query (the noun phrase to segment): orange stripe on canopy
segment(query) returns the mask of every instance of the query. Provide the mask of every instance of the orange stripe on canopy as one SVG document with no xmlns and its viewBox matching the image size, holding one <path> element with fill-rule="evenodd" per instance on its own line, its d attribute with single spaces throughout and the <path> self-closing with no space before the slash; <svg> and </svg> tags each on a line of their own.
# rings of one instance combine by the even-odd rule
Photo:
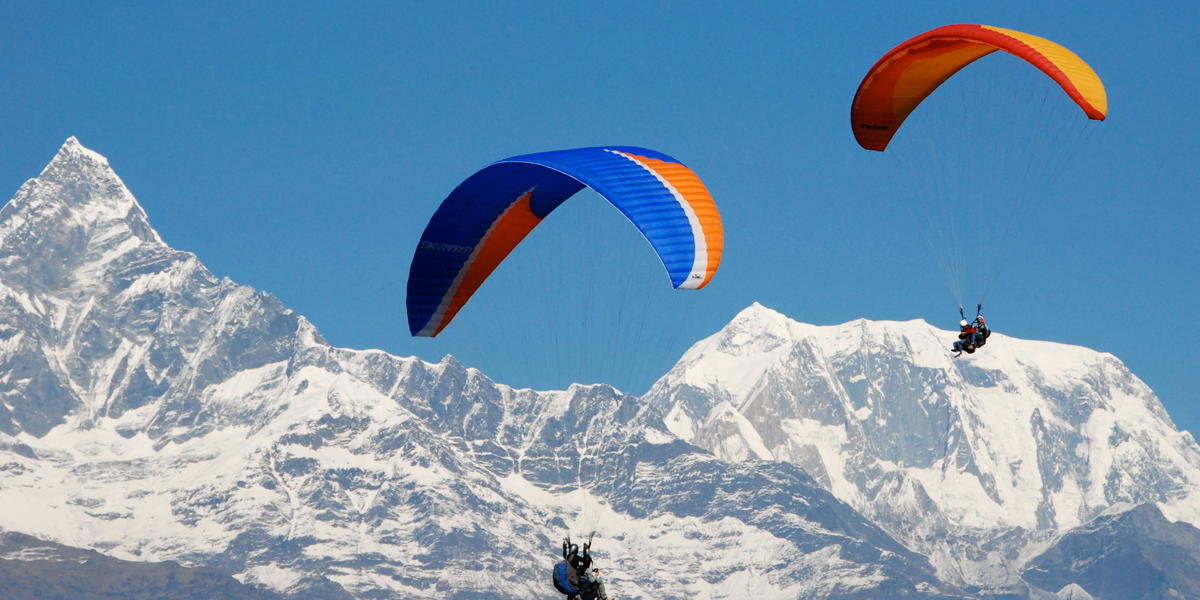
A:
<svg viewBox="0 0 1200 600">
<path fill-rule="evenodd" d="M 852 103 L 851 118 L 855 137 L 862 147 L 869 150 L 883 151 L 909 114 L 940 85 L 970 63 L 997 50 L 1005 51 L 1032 64 L 1054 80 L 1091 119 L 1104 121 L 1107 111 L 1107 99 L 1103 84 L 1092 68 L 1071 51 L 1051 41 L 1024 33 L 994 27 L 964 24 L 940 27 L 910 39 L 883 56 L 870 70 L 860 85 Z"/>
<path fill-rule="evenodd" d="M 436 336 L 445 326 L 451 322 L 458 312 L 489 276 L 512 251 L 541 221 L 530 209 L 531 198 L 534 190 L 530 190 L 517 199 L 511 206 L 500 215 L 481 241 L 479 247 L 466 266 L 459 285 L 446 309 L 445 314 L 433 335 Z"/>
<path fill-rule="evenodd" d="M 702 234 L 696 238 L 704 240 L 705 247 L 696 249 L 697 253 L 703 252 L 706 259 L 706 265 L 703 280 L 696 284 L 687 283 L 690 289 L 701 289 L 710 281 L 718 268 L 723 250 L 723 225 L 716 205 L 705 185 L 693 172 L 682 164 L 648 157 L 629 154 L 665 180 L 680 194 L 696 218 Z"/>
</svg>

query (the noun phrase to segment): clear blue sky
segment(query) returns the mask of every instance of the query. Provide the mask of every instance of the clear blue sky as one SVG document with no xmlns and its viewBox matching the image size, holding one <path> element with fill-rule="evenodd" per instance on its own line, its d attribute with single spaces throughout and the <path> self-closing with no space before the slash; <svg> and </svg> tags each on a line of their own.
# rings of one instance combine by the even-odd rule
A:
<svg viewBox="0 0 1200 600">
<path fill-rule="evenodd" d="M 404 288 L 412 250 L 433 209 L 459 181 L 494 160 L 522 153 L 606 144 L 640 145 L 665 152 L 690 165 L 706 182 L 724 216 L 727 249 L 717 278 L 680 312 L 690 333 L 666 346 L 672 357 L 616 374 L 617 385 L 638 393 L 691 342 L 714 331 L 755 300 L 804 322 L 829 325 L 855 319 L 925 319 L 948 330 L 956 321 L 954 301 L 874 161 L 855 144 L 848 125 L 849 102 L 866 69 L 887 49 L 921 31 L 952 22 L 993 24 L 1054 39 L 1086 59 L 1106 82 L 1110 117 L 1065 175 L 1056 198 L 1041 210 L 988 300 L 994 329 L 1019 337 L 1066 342 L 1114 353 L 1156 390 L 1181 428 L 1200 431 L 1200 356 L 1192 313 L 1200 269 L 1200 210 L 1197 198 L 1200 3 L 1013 2 L 740 3 L 373 3 L 347 8 L 346 3 L 32 3 L 0 0 L 0 190 L 6 198 L 43 167 L 66 137 L 73 135 L 111 160 L 169 245 L 195 253 L 216 274 L 271 293 L 313 322 L 332 344 L 440 359 L 443 354 L 522 356 L 527 373 L 496 357 L 498 379 L 544 388 L 558 383 L 540 346 L 523 339 L 494 340 L 485 323 L 468 324 L 447 340 L 412 340 L 404 316 Z M 599 242 L 630 239 L 619 221 L 600 214 Z M 646 248 L 628 261 L 666 283 Z M 480 316 L 498 306 L 480 303 Z"/>
</svg>

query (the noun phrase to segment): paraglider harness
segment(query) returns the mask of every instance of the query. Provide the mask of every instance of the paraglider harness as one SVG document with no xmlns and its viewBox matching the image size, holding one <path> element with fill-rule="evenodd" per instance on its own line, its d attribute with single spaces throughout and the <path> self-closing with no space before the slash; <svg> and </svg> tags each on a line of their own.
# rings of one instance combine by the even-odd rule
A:
<svg viewBox="0 0 1200 600">
<path fill-rule="evenodd" d="M 580 598 L 584 600 L 593 600 L 596 595 L 591 582 L 586 575 L 591 566 L 590 546 L 592 538 L 583 546 L 583 555 L 579 555 L 579 546 L 571 543 L 569 536 L 563 543 L 563 561 L 558 563 L 553 569 L 552 576 L 554 587 L 561 593 L 571 598 Z"/>
<path fill-rule="evenodd" d="M 977 304 L 977 313 L 974 321 L 970 324 L 964 327 L 958 338 L 965 342 L 962 349 L 968 354 L 972 354 L 979 348 L 985 345 L 991 333 L 981 316 L 982 304 Z M 966 320 L 963 308 L 960 305 L 960 315 L 964 321 Z"/>
</svg>

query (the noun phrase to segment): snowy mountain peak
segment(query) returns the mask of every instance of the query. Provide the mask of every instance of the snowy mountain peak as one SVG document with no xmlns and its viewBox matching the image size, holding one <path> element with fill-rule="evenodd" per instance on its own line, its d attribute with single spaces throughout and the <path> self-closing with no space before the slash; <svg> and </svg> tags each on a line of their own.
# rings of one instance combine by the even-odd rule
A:
<svg viewBox="0 0 1200 600">
<path fill-rule="evenodd" d="M 782 314 L 756 302 L 741 312 L 717 335 L 716 345 L 726 354 L 737 355 L 769 350 L 793 337 L 790 327 L 794 322 Z M 756 342 L 748 347 L 747 342 Z"/>
<path fill-rule="evenodd" d="M 83 146 L 75 136 L 71 136 L 65 141 L 56 155 L 55 159 L 51 161 L 43 171 L 42 175 L 59 167 L 65 162 L 72 162 L 80 163 L 84 161 L 104 169 L 111 170 L 107 158 Z"/>
<path fill-rule="evenodd" d="M 857 320 L 839 325 L 817 326 L 800 323 L 756 304 L 743 311 L 722 330 L 692 347 L 670 372 L 652 386 L 645 399 L 665 413 L 665 424 L 674 434 L 731 461 L 766 459 L 796 464 L 841 499 L 881 523 L 897 537 L 935 557 L 963 554 L 946 548 L 946 536 L 971 536 L 1016 528 L 1026 531 L 1055 531 L 1077 526 L 1117 504 L 1157 503 L 1170 518 L 1200 523 L 1200 449 L 1191 435 L 1177 430 L 1153 392 L 1111 354 L 1050 342 L 1020 340 L 996 332 L 976 354 L 954 358 L 949 351 L 957 332 L 940 330 L 920 320 L 902 322 Z M 969 561 L 940 564 L 944 576 L 973 584 L 1015 578 Z"/>
<path fill-rule="evenodd" d="M 102 156 L 84 147 L 73 137 L 67 140 L 53 159 L 36 179 L 28 180 L 0 212 L 0 260 L 8 267 L 5 271 L 5 284 L 25 290 L 58 289 L 101 277 L 111 263 L 128 259 L 128 255 L 145 246 L 164 247 L 162 240 L 150 225 L 145 212 Z"/>
<path fill-rule="evenodd" d="M 27 183 L 0 213 L 0 507 L 0 526 L 131 560 L 170 560 L 215 566 L 243 581 L 305 598 L 456 597 L 522 598 L 544 596 L 559 534 L 604 530 L 596 551 L 621 597 L 661 598 L 708 597 L 879 597 L 881 590 L 901 590 L 910 598 L 940 598 L 955 588 L 938 583 L 927 560 L 903 548 L 790 464 L 728 464 L 666 432 L 660 411 L 603 383 L 547 392 L 509 389 L 448 356 L 436 364 L 387 354 L 329 347 L 310 323 L 267 294 L 211 275 L 195 256 L 162 243 L 131 194 L 102 158 L 71 139 L 38 178 Z M 489 577 L 458 577 L 482 568 Z"/>
<path fill-rule="evenodd" d="M 888 345 L 902 339 L 917 338 L 942 337 L 946 332 L 939 331 L 920 319 L 903 322 L 860 319 L 833 326 L 817 326 L 798 322 L 756 302 L 741 312 L 718 333 L 694 346 L 684 357 L 682 362 L 699 355 L 716 353 L 735 356 L 769 353 L 782 345 L 810 337 L 817 337 L 835 346 L 838 353 L 853 353 L 863 348 Z"/>
<path fill-rule="evenodd" d="M 193 435 L 197 429 L 172 427 L 176 420 L 192 420 L 197 416 L 170 404 L 241 369 L 257 367 L 304 343 L 323 343 L 314 329 L 298 337 L 299 319 L 270 296 L 213 276 L 194 255 L 169 248 L 150 225 L 145 212 L 103 157 L 69 138 L 38 178 L 26 182 L 0 213 L 0 321 L 6 325 L 0 352 L 4 364 L 21 373 L 0 383 L 0 432 L 41 437 L 60 424 L 84 428 L 111 426 L 129 434 L 149 428 L 155 438 Z M 242 332 L 252 337 L 242 343 L 260 347 L 223 346 Z"/>
<path fill-rule="evenodd" d="M 692 350 L 642 399 L 600 383 L 547 392 L 508 388 L 447 356 L 438 363 L 328 346 L 314 326 L 269 295 L 210 274 L 194 255 L 168 248 L 105 159 L 70 139 L 47 168 L 0 211 L 0 507 L 0 527 L 128 559 L 211 565 L 245 582 L 308 599 L 403 597 L 541 597 L 561 533 L 601 532 L 595 551 L 620 598 L 963 598 L 961 583 L 1023 590 L 1019 569 L 1066 528 L 1134 504 L 1156 503 L 1168 518 L 1200 522 L 1200 452 L 1192 436 L 1176 431 L 1152 392 L 1110 354 L 995 334 L 983 352 L 956 360 L 946 352 L 955 335 L 920 321 L 806 325 L 756 303 Z"/>
<path fill-rule="evenodd" d="M 71 208 L 75 221 L 82 225 L 97 225 L 116 219 L 125 222 L 133 234 L 143 241 L 161 243 L 161 239 L 150 225 L 146 214 L 120 178 L 112 169 L 105 157 L 83 146 L 74 136 L 66 140 L 54 158 L 36 179 L 28 181 L 26 186 L 38 186 L 44 188 L 28 197 L 44 199 L 48 196 Z M 22 196 L 19 192 L 14 200 L 19 207 Z M 50 190 L 58 193 L 47 194 Z"/>
<path fill-rule="evenodd" d="M 948 349 L 954 338 L 954 334 L 936 329 L 921 319 L 904 322 L 857 320 L 834 326 L 818 326 L 798 322 L 756 302 L 742 311 L 720 331 L 690 348 L 671 371 L 652 386 L 646 397 L 665 410 L 675 407 L 671 417 L 688 422 L 687 426 L 672 427 L 675 433 L 688 441 L 703 421 L 704 414 L 723 399 L 739 409 L 752 397 L 757 385 L 769 369 L 787 358 L 797 348 L 817 344 L 832 357 L 845 357 L 873 349 L 896 348 L 907 349 L 913 363 L 945 369 L 951 366 L 950 356 L 941 349 Z M 684 398 L 706 398 L 694 406 L 689 402 L 678 404 L 672 400 L 681 393 Z"/>
</svg>

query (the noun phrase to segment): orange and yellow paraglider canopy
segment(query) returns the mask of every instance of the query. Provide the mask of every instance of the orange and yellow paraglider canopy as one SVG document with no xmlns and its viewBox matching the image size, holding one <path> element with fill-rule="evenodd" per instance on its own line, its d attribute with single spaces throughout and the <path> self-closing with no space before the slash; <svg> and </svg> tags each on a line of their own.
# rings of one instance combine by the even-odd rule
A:
<svg viewBox="0 0 1200 600">
<path fill-rule="evenodd" d="M 1091 120 L 1104 120 L 1107 112 L 1107 100 L 1103 84 L 1091 67 L 1071 51 L 1051 41 L 1016 31 L 980 25 L 961 24 L 944 26 L 917 36 L 901 44 L 882 57 L 870 70 L 860 85 L 852 103 L 851 117 L 856 139 L 864 149 L 883 151 L 904 121 L 917 106 L 944 82 L 970 63 L 997 50 L 1002 50 L 1030 63 L 1058 83 L 1075 103 L 1079 105 Z"/>
</svg>

